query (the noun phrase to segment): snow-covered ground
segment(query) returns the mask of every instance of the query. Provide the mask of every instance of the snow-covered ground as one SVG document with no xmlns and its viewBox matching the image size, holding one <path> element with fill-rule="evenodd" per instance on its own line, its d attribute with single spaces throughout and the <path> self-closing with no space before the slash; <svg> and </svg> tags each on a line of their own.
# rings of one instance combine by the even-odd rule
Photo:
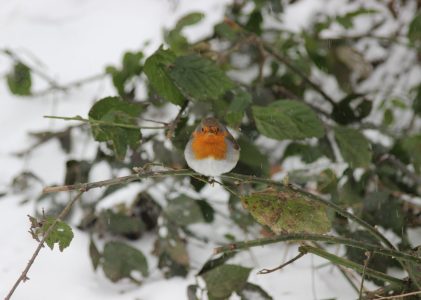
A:
<svg viewBox="0 0 421 300">
<path fill-rule="evenodd" d="M 163 28 L 172 26 L 179 17 L 190 11 L 201 11 L 206 13 L 206 19 L 199 25 L 187 30 L 191 38 L 211 32 L 213 23 L 222 19 L 224 7 L 230 0 L 197 0 L 193 1 L 143 0 L 110 1 L 98 0 L 40 0 L 36 1 L 16 0 L 0 0 L 0 49 L 9 48 L 15 51 L 26 61 L 47 73 L 62 84 L 100 73 L 107 64 L 118 64 L 124 51 L 142 48 L 146 40 L 151 42 L 146 48 L 147 55 L 152 53 L 160 43 Z M 0 184 L 0 192 L 5 189 L 15 175 L 24 170 L 31 170 L 49 184 L 63 181 L 65 156 L 58 149 L 59 145 L 55 140 L 38 148 L 24 160 L 10 154 L 29 148 L 35 142 L 27 135 L 28 131 L 63 128 L 66 122 L 43 119 L 43 115 L 86 115 L 94 100 L 113 93 L 109 80 L 102 80 L 73 90 L 66 94 L 53 94 L 27 99 L 10 96 L 3 79 L 0 83 Z M 139 287 L 124 281 L 116 284 L 109 282 L 100 270 L 94 273 L 88 254 L 89 235 L 74 228 L 75 236 L 70 246 L 62 253 L 56 250 L 43 249 L 29 273 L 30 280 L 20 285 L 12 298 L 17 300 L 58 299 L 186 299 L 186 286 L 195 282 L 193 270 L 187 278 L 164 279 L 157 270 Z M 323 299 L 335 297 L 342 299 L 355 299 L 355 293 L 335 267 L 315 268 L 326 262 L 321 259 L 308 255 L 281 271 L 266 275 L 256 275 L 257 269 L 273 267 L 297 254 L 296 246 L 275 245 L 252 249 L 252 259 L 246 264 L 255 268 L 250 275 L 250 280 L 260 285 L 275 299 Z M 0 296 L 5 296 L 23 269 L 37 245 L 28 233 L 29 224 L 27 214 L 33 214 L 33 203 L 20 205 L 22 197 L 18 195 L 9 195 L 0 199 Z M 300 1 L 298 6 L 287 12 L 286 21 L 291 23 L 291 28 L 297 28 L 298 20 L 306 20 L 309 12 L 315 8 L 314 0 Z M 213 245 L 209 244 L 194 256 L 191 260 L 203 263 L 212 253 Z M 76 150 L 71 153 L 75 159 L 92 158 L 93 149 Z M 0 55 L 0 74 L 4 74 L 10 67 L 10 60 Z M 150 252 L 153 240 L 145 238 L 140 245 Z M 36 81 L 34 90 L 40 90 L 46 85 L 41 81 Z M 106 179 L 110 174 L 98 172 L 96 179 Z M 157 269 L 151 262 L 151 269 Z M 34 57 L 42 61 L 37 62 Z"/>
</svg>

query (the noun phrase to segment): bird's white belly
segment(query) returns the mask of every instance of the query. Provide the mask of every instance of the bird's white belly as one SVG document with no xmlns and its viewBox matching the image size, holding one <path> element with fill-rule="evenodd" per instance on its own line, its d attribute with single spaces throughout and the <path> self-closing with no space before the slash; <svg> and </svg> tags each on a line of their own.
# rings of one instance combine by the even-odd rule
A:
<svg viewBox="0 0 421 300">
<path fill-rule="evenodd" d="M 203 159 L 196 159 L 193 152 L 191 150 L 191 143 L 190 141 L 186 148 L 185 153 L 185 158 L 190 168 L 197 172 L 207 176 L 218 176 L 222 174 L 230 171 L 234 168 L 238 161 L 239 157 L 239 151 L 235 151 L 231 149 L 227 152 L 226 159 L 220 160 L 210 157 Z"/>
</svg>

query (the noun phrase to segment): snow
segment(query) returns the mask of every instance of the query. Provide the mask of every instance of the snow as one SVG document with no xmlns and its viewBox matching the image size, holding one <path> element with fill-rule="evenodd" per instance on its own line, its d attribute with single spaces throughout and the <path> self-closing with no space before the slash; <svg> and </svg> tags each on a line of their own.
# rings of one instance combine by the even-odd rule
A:
<svg viewBox="0 0 421 300">
<path fill-rule="evenodd" d="M 204 21 L 199 25 L 187 30 L 189 35 L 193 39 L 211 32 L 213 24 L 222 18 L 224 5 L 232 1 L 226 0 L 207 1 L 203 0 L 190 1 L 138 0 L 112 1 L 96 0 L 40 0 L 36 1 L 14 0 L 1 0 L 0 21 L 0 49 L 9 48 L 17 52 L 24 61 L 41 69 L 61 84 L 98 74 L 109 64 L 118 64 L 124 51 L 145 48 L 148 55 L 160 45 L 163 28 L 172 26 L 179 17 L 190 11 L 208 12 Z M 74 238 L 70 246 L 62 252 L 43 248 L 29 273 L 30 280 L 20 285 L 13 296 L 15 300 L 40 299 L 88 299 L 92 300 L 123 299 L 186 299 L 186 286 L 195 283 L 194 275 L 206 259 L 212 255 L 214 244 L 189 245 L 193 268 L 187 278 L 164 279 L 156 266 L 156 259 L 149 255 L 153 247 L 153 238 L 147 236 L 135 245 L 148 255 L 151 274 L 140 287 L 126 281 L 115 284 L 107 280 L 101 269 L 94 272 L 88 254 L 89 236 L 73 226 Z M 8 92 L 3 80 L 0 84 L 1 105 L 0 114 L 0 130 L 2 138 L 0 145 L 0 192 L 9 184 L 14 176 L 24 170 L 31 170 L 47 184 L 63 182 L 64 162 L 67 158 L 59 149 L 60 145 L 56 140 L 39 147 L 23 160 L 10 154 L 32 147 L 35 141 L 26 135 L 28 131 L 57 130 L 69 124 L 62 121 L 44 119 L 43 115 L 85 116 L 94 100 L 113 93 L 110 82 L 106 80 L 101 80 L 73 90 L 69 94 L 54 93 L 30 99 L 13 97 Z M 340 299 L 355 299 L 355 293 L 336 268 L 330 266 L 318 268 L 325 260 L 307 255 L 281 271 L 266 275 L 256 275 L 260 268 L 272 268 L 296 255 L 297 246 L 273 245 L 254 249 L 235 257 L 233 261 L 253 267 L 249 280 L 260 285 L 275 299 L 325 299 L 340 295 Z M 23 197 L 11 194 L 0 199 L 0 218 L 1 222 L 0 239 L 0 296 L 6 295 L 16 279 L 21 273 L 36 247 L 36 243 L 28 233 L 29 224 L 27 214 L 33 214 L 33 203 L 20 204 Z M 288 10 L 285 19 L 292 30 L 297 30 L 306 24 L 312 10 L 321 5 L 313 0 L 306 0 Z M 136 194 L 147 186 L 148 182 L 140 184 L 134 184 L 120 190 L 101 203 L 102 209 Z M 212 198 L 218 211 L 224 212 L 227 195 L 219 186 L 208 187 L 199 196 Z M 77 145 L 71 155 L 76 159 L 89 159 L 94 155 L 92 144 Z M 106 166 L 96 165 L 91 181 L 109 178 L 111 172 Z M 227 226 L 209 230 L 209 225 L 207 230 L 213 240 L 227 242 L 223 236 L 227 231 Z M 0 74 L 4 74 L 10 66 L 10 61 L 0 55 Z M 154 186 L 150 192 L 154 195 L 170 192 Z M 42 81 L 35 81 L 37 91 L 46 87 Z M 194 230 L 201 230 L 204 225 L 197 225 Z M 238 232 L 240 238 L 246 238 L 242 232 Z M 144 46 L 145 41 L 150 41 L 150 45 Z M 168 234 L 162 229 L 161 236 Z"/>
</svg>

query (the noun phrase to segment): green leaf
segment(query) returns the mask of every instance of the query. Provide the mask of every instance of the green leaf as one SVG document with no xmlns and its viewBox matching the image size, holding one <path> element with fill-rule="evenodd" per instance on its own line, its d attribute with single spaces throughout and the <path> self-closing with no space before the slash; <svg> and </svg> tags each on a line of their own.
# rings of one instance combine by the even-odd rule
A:
<svg viewBox="0 0 421 300">
<path fill-rule="evenodd" d="M 234 257 L 237 253 L 235 252 L 228 252 L 221 254 L 219 257 L 215 258 L 209 260 L 205 263 L 197 274 L 197 275 L 201 275 L 224 264 L 230 259 Z"/>
<path fill-rule="evenodd" d="M 205 221 L 204 220 L 201 208 L 197 202 L 193 199 L 185 195 L 181 195 L 174 199 L 170 200 L 168 205 L 164 211 L 168 218 L 173 221 L 182 226 Z"/>
<path fill-rule="evenodd" d="M 193 25 L 198 23 L 204 18 L 204 14 L 197 12 L 193 12 L 182 17 L 177 23 L 174 29 L 164 32 L 164 39 L 165 41 L 175 53 L 179 54 L 188 51 L 189 43 L 186 37 L 182 33 L 182 31 L 185 27 Z"/>
<path fill-rule="evenodd" d="M 341 127 L 337 126 L 334 129 L 336 139 L 338 146 L 345 161 L 349 164 L 351 168 L 364 167 L 368 167 L 371 161 L 372 156 L 372 152 L 369 143 L 365 137 L 362 133 L 354 129 L 345 127 Z"/>
<path fill-rule="evenodd" d="M 172 51 L 168 50 L 163 50 L 161 46 L 152 56 L 150 56 L 146 61 L 144 67 L 144 71 L 148 78 L 152 86 L 161 97 L 170 102 L 177 105 L 182 105 L 186 99 L 184 97 L 175 85 L 173 81 L 169 75 L 169 67 L 175 63 L 176 56 Z"/>
<path fill-rule="evenodd" d="M 229 105 L 228 109 L 225 113 L 225 120 L 229 126 L 234 127 L 239 127 L 243 118 L 245 111 L 252 102 L 252 98 L 250 94 L 242 89 L 238 89 L 235 94 Z"/>
<path fill-rule="evenodd" d="M 409 40 L 413 43 L 415 43 L 419 41 L 421 41 L 421 29 L 420 31 L 421 25 L 421 13 L 419 12 L 413 19 L 409 25 L 408 36 Z"/>
<path fill-rule="evenodd" d="M 372 107 L 372 102 L 363 97 L 364 96 L 360 94 L 352 93 L 340 100 L 340 102 L 335 104 L 333 108 L 332 115 L 333 119 L 339 124 L 344 125 L 358 121 L 359 121 L 365 118 L 371 113 Z M 355 108 L 351 107 L 351 104 L 355 105 L 353 103 L 358 103 Z"/>
<path fill-rule="evenodd" d="M 404 100 L 396 98 L 395 98 L 391 100 L 390 101 L 390 102 L 394 107 L 402 109 L 406 109 L 408 107 Z M 418 93 L 421 93 L 421 85 L 419 86 L 419 90 L 420 92 Z M 421 95 L 420 96 L 421 98 Z"/>
<path fill-rule="evenodd" d="M 414 110 L 414 112 L 418 114 L 419 115 L 421 115 L 421 83 L 417 88 L 417 92 L 414 100 L 412 106 Z"/>
<path fill-rule="evenodd" d="M 7 82 L 10 92 L 16 95 L 23 96 L 27 96 L 31 94 L 32 79 L 31 78 L 31 69 L 24 64 L 20 62 L 16 62 L 14 65 L 12 70 L 7 75 Z"/>
<path fill-rule="evenodd" d="M 334 193 L 337 189 L 338 180 L 335 173 L 330 169 L 324 169 L 319 175 L 317 179 L 317 189 L 320 193 L 325 194 Z"/>
<path fill-rule="evenodd" d="M 387 126 L 393 124 L 394 120 L 395 119 L 394 114 L 392 109 L 387 109 L 384 111 L 383 118 L 383 124 Z"/>
<path fill-rule="evenodd" d="M 187 14 L 177 21 L 175 28 L 179 30 L 183 29 L 184 27 L 194 25 L 200 22 L 205 17 L 203 13 L 197 12 L 194 12 Z"/>
<path fill-rule="evenodd" d="M 322 40 L 319 39 L 318 36 L 314 36 L 309 34 L 305 31 L 301 34 L 303 34 L 305 44 L 305 48 L 309 56 L 309 57 L 319 69 L 325 72 L 328 70 L 329 64 L 328 55 L 327 57 L 328 52 Z"/>
<path fill-rule="evenodd" d="M 238 293 L 241 299 L 242 300 L 253 300 L 257 299 L 262 300 L 272 300 L 273 298 L 264 290 L 259 286 L 249 282 L 248 281 L 245 285 Z"/>
<path fill-rule="evenodd" d="M 66 171 L 64 183 L 66 185 L 70 185 L 78 183 L 88 182 L 89 180 L 89 174 L 91 167 L 92 166 L 90 162 L 83 160 L 80 161 L 71 159 L 71 160 L 66 161 Z"/>
<path fill-rule="evenodd" d="M 255 10 L 252 11 L 246 24 L 245 25 L 245 29 L 258 35 L 261 35 L 262 31 L 263 17 L 260 11 L 255 9 Z"/>
<path fill-rule="evenodd" d="M 89 253 L 94 270 L 96 270 L 100 262 L 101 256 L 101 254 L 98 249 L 93 239 L 91 237 L 89 247 Z"/>
<path fill-rule="evenodd" d="M 419 173 L 421 172 L 421 135 L 413 135 L 402 139 L 401 144 L 402 148 L 405 152 L 410 158 L 411 162 L 414 166 L 416 172 Z"/>
<path fill-rule="evenodd" d="M 177 276 L 186 276 L 188 272 L 190 260 L 186 245 L 186 240 L 181 238 L 178 232 L 178 228 L 173 225 L 171 226 L 165 225 L 160 227 L 159 232 L 159 238 L 155 246 L 154 254 L 155 252 L 159 257 L 158 267 L 163 271 L 166 278 Z"/>
<path fill-rule="evenodd" d="M 198 204 L 200 208 L 205 222 L 210 223 L 214 221 L 214 216 L 215 212 L 212 206 L 205 200 L 195 200 L 197 204 Z"/>
<path fill-rule="evenodd" d="M 408 265 L 413 276 L 411 276 L 411 279 L 417 281 L 413 283 L 419 288 L 421 288 L 421 265 L 412 262 L 408 262 Z M 416 247 L 411 251 L 410 250 L 410 254 L 419 258 L 421 258 L 421 245 L 419 245 Z"/>
<path fill-rule="evenodd" d="M 96 141 L 107 141 L 112 143 L 113 149 L 116 156 L 120 160 L 124 158 L 128 147 L 134 148 L 140 143 L 141 133 L 139 129 L 121 127 L 117 126 L 119 124 L 137 126 L 137 119 L 142 111 L 142 108 L 139 104 L 127 102 L 118 97 L 108 97 L 102 99 L 95 103 L 89 112 L 89 118 L 92 132 Z M 114 126 L 112 125 L 99 125 L 94 121 L 99 121 L 118 124 Z"/>
<path fill-rule="evenodd" d="M 160 245 L 165 252 L 169 255 L 171 259 L 180 265 L 187 267 L 189 266 L 189 257 L 186 246 L 186 242 L 181 239 L 181 237 L 173 232 L 170 232 L 169 236 L 166 238 L 161 240 L 161 245 Z"/>
<path fill-rule="evenodd" d="M 257 146 L 246 136 L 242 135 L 238 140 L 238 143 L 240 146 L 241 151 L 240 152 L 239 164 L 236 168 L 243 173 L 247 173 L 252 174 L 258 176 L 269 176 L 269 164 L 268 155 L 263 154 Z"/>
<path fill-rule="evenodd" d="M 103 255 L 103 269 L 105 274 L 112 282 L 116 282 L 123 278 L 129 278 L 136 281 L 131 275 L 132 271 L 137 271 L 141 272 L 144 277 L 148 276 L 148 268 L 147 261 L 144 255 L 139 250 L 121 242 L 111 241 L 106 244 L 104 248 Z"/>
<path fill-rule="evenodd" d="M 236 265 L 229 264 L 225 264 L 217 267 L 203 274 L 202 276 L 206 283 L 207 288 L 209 296 L 213 299 L 226 299 L 235 291 L 241 290 L 246 283 L 251 269 Z"/>
<path fill-rule="evenodd" d="M 376 255 L 372 255 L 367 266 L 369 268 L 384 273 L 386 273 L 389 267 L 400 267 L 396 260 L 390 257 Z M 362 230 L 355 230 L 357 231 L 350 232 L 346 234 L 346 237 L 370 244 L 375 245 L 380 245 L 378 241 L 371 234 L 366 231 Z M 352 261 L 361 265 L 363 265 L 365 260 L 367 259 L 366 250 L 353 247 L 346 246 L 346 256 Z M 374 282 L 378 285 L 385 285 L 382 281 L 377 279 L 374 277 L 367 276 L 367 280 L 368 279 Z"/>
<path fill-rule="evenodd" d="M 249 212 L 246 210 L 238 197 L 231 195 L 228 203 L 230 219 L 241 228 L 246 232 L 248 231 L 248 227 L 255 226 L 256 222 Z M 232 234 L 229 231 L 228 234 Z"/>
<path fill-rule="evenodd" d="M 277 191 L 269 189 L 265 191 L 256 192 L 241 198 L 242 202 L 244 206 L 258 222 L 271 228 L 272 231 L 278 234 L 284 232 L 327 233 L 330 229 L 331 225 L 327 215 L 326 208 L 308 198 L 304 195 L 291 190 Z"/>
<path fill-rule="evenodd" d="M 146 192 L 140 192 L 136 197 L 131 206 L 131 211 L 134 212 L 136 217 L 140 217 L 142 222 L 145 226 L 148 231 L 152 230 L 156 228 L 158 224 L 158 219 L 162 213 L 162 209 L 160 205 Z"/>
<path fill-rule="evenodd" d="M 167 32 L 165 32 L 164 39 L 165 41 L 169 46 L 172 51 L 177 54 L 182 54 L 188 51 L 189 45 L 189 43 L 187 39 L 182 33 L 180 30 L 175 29 Z"/>
<path fill-rule="evenodd" d="M 302 161 L 306 163 L 311 163 L 315 161 L 321 157 L 325 155 L 324 154 L 322 150 L 319 146 L 314 146 L 303 144 L 294 143 L 290 143 L 285 150 L 283 157 L 284 159 L 288 157 L 297 155 L 297 156 L 301 157 Z"/>
<path fill-rule="evenodd" d="M 361 203 L 362 201 L 363 196 L 361 195 L 361 191 L 357 183 L 353 177 L 349 177 L 347 181 L 340 187 L 339 192 L 339 199 L 338 199 L 340 204 L 343 204 L 349 207 L 350 206 Z"/>
<path fill-rule="evenodd" d="M 123 213 L 119 212 L 114 212 L 111 210 L 106 210 L 100 214 L 98 222 L 99 222 L 101 228 L 105 228 L 109 232 L 112 234 L 125 236 L 131 238 L 139 238 L 141 234 L 145 229 L 144 223 L 136 216 L 129 216 Z"/>
<path fill-rule="evenodd" d="M 216 35 L 224 39 L 231 41 L 235 41 L 240 35 L 241 29 L 240 27 L 236 28 L 232 26 L 231 26 L 225 22 L 221 22 L 223 23 L 216 24 L 214 28 L 214 31 Z"/>
<path fill-rule="evenodd" d="M 336 21 L 346 29 L 349 29 L 353 27 L 353 20 L 354 18 L 362 15 L 379 13 L 378 12 L 378 11 L 373 9 L 361 8 L 358 9 L 347 13 L 343 15 L 336 18 Z"/>
<path fill-rule="evenodd" d="M 122 66 L 119 70 L 116 67 L 110 66 L 106 68 L 106 72 L 112 76 L 113 84 L 117 90 L 119 95 L 123 97 L 131 96 L 134 92 L 134 88 L 133 84 L 128 88 L 129 83 L 133 83 L 131 79 L 141 74 L 143 70 L 142 60 L 144 56 L 143 52 L 139 51 L 140 52 L 126 52 L 123 57 L 122 62 Z"/>
<path fill-rule="evenodd" d="M 377 225 L 381 226 L 386 229 L 390 229 L 397 234 L 401 234 L 405 227 L 405 221 L 404 223 L 405 214 L 402 210 L 402 205 L 399 199 L 389 194 L 391 193 L 384 191 L 375 191 L 367 194 L 364 198 L 364 205 L 362 215 L 364 220 L 368 222 L 373 225 Z"/>
<path fill-rule="evenodd" d="M 71 227 L 62 221 L 58 221 L 48 236 L 45 241 L 52 251 L 55 245 L 53 244 L 58 244 L 60 251 L 62 251 L 69 246 L 74 236 Z M 46 232 L 55 221 L 56 219 L 52 217 L 47 217 L 44 222 L 41 229 L 44 235 Z"/>
<path fill-rule="evenodd" d="M 323 125 L 314 112 L 306 105 L 297 101 L 287 100 L 280 101 L 277 101 L 265 107 L 255 106 L 252 107 L 253 114 L 256 125 L 259 132 L 267 137 L 279 140 L 290 139 L 302 139 L 312 137 L 321 138 L 324 134 Z"/>
<path fill-rule="evenodd" d="M 191 100 L 204 101 L 217 98 L 223 95 L 226 91 L 234 86 L 233 82 L 229 79 L 223 71 L 219 69 L 217 65 L 212 61 L 195 54 L 191 55 L 183 56 L 176 58 L 174 65 L 170 67 L 170 76 L 176 85 L 180 90 L 184 96 Z"/>
</svg>

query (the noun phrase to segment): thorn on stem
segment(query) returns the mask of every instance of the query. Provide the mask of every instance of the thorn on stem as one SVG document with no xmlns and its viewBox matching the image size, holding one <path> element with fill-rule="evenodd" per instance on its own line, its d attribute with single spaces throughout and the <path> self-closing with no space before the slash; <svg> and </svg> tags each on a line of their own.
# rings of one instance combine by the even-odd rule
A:
<svg viewBox="0 0 421 300">
<path fill-rule="evenodd" d="M 300 247 L 299 251 L 301 252 L 296 256 L 290 260 L 286 262 L 275 268 L 271 269 L 263 269 L 256 273 L 259 275 L 264 274 L 268 274 L 276 271 L 281 269 L 297 260 L 306 254 L 307 254 L 307 252 L 304 248 Z"/>
</svg>

